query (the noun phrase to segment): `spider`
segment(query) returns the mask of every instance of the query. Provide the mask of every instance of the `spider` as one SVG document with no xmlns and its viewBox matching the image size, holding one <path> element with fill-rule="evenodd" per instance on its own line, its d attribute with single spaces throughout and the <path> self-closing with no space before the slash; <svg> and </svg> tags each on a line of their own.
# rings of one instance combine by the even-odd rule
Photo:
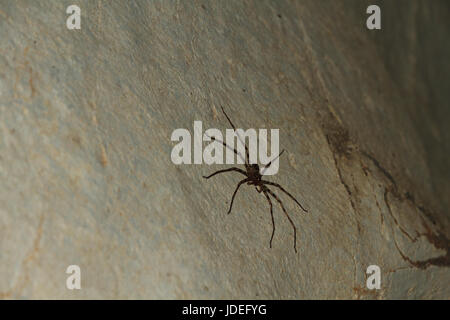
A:
<svg viewBox="0 0 450 320">
<path fill-rule="evenodd" d="M 234 199 L 241 185 L 247 183 L 247 185 L 253 185 L 258 193 L 263 193 L 269 204 L 273 228 L 270 240 L 270 248 L 272 248 L 272 242 L 275 232 L 275 226 L 272 202 L 270 196 L 272 196 L 279 204 L 294 230 L 294 250 L 297 254 L 296 241 L 296 234 L 297 232 L 296 227 L 286 210 L 283 203 L 275 193 L 267 187 L 269 185 L 278 188 L 292 199 L 304 212 L 308 212 L 296 199 L 279 184 L 262 179 L 265 170 L 270 167 L 273 161 L 280 157 L 284 153 L 284 148 L 278 156 L 265 165 L 261 172 L 258 164 L 249 164 L 249 151 L 246 143 L 241 141 L 244 145 L 246 154 L 244 159 L 240 153 L 234 148 L 229 147 L 226 143 L 214 137 L 210 137 L 212 141 L 216 141 L 233 151 L 236 155 L 241 157 L 245 162 L 245 170 L 235 167 L 216 171 L 208 176 L 203 176 L 203 178 L 208 179 L 218 174 L 235 171 L 241 173 L 247 177 L 239 182 L 232 196 L 230 206 L 227 214 L 230 214 L 232 209 Z M 230 124 L 236 133 L 236 128 L 224 110 L 222 106 L 221 107 L 222 111 Z"/>
</svg>

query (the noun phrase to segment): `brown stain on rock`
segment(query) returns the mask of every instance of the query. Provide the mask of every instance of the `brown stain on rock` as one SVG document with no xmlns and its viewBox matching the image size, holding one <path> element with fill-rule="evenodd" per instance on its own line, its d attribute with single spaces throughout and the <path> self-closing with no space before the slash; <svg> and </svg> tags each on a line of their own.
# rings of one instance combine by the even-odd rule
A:
<svg viewBox="0 0 450 320">
<path fill-rule="evenodd" d="M 436 224 L 433 218 L 436 215 L 423 206 L 416 203 L 415 198 L 410 191 L 403 191 L 398 185 L 393 175 L 377 160 L 375 156 L 358 148 L 352 141 L 348 130 L 342 126 L 338 120 L 330 113 L 322 124 L 322 128 L 333 156 L 334 161 L 338 176 L 347 193 L 351 205 L 355 213 L 360 214 L 357 206 L 358 194 L 352 191 L 347 181 L 350 177 L 344 177 L 342 168 L 342 161 L 349 161 L 357 157 L 366 178 L 372 173 L 369 166 L 364 162 L 368 160 L 385 179 L 385 184 L 384 201 L 396 227 L 400 230 L 403 235 L 409 239 L 412 243 L 416 242 L 419 237 L 424 236 L 434 247 L 445 251 L 446 253 L 440 256 L 423 260 L 414 260 L 407 256 L 400 248 L 394 238 L 394 242 L 397 249 L 403 260 L 407 262 L 413 267 L 424 270 L 431 266 L 444 267 L 450 267 L 450 240 L 442 233 L 438 231 L 433 232 L 423 217 L 427 217 L 433 224 Z M 416 235 L 412 236 L 399 222 L 395 217 L 392 212 L 389 195 L 401 202 L 408 201 L 424 216 L 419 216 L 426 231 L 422 233 L 416 231 Z M 358 231 L 360 231 L 360 224 L 357 218 Z M 354 190 L 357 190 L 355 183 L 353 183 Z"/>
<path fill-rule="evenodd" d="M 36 89 L 33 82 L 33 70 L 31 66 L 30 66 L 28 70 L 29 70 L 29 85 L 31 92 L 31 98 L 33 98 L 36 94 Z"/>
<path fill-rule="evenodd" d="M 40 244 L 42 236 L 43 230 L 43 226 L 45 218 L 45 213 L 42 213 L 39 221 L 32 247 L 28 253 L 25 257 L 21 264 L 22 272 L 23 276 L 19 278 L 18 282 L 10 289 L 4 292 L 0 292 L 0 299 L 11 299 L 15 295 L 20 295 L 20 294 L 26 286 L 30 279 L 29 273 L 28 271 L 30 263 L 34 261 L 37 257 L 39 253 L 40 249 Z"/>
<path fill-rule="evenodd" d="M 362 287 L 355 287 L 353 288 L 354 296 L 357 299 L 367 298 L 372 299 L 378 299 L 380 296 L 377 289 L 370 289 Z"/>
<path fill-rule="evenodd" d="M 102 145 L 100 150 L 99 161 L 102 167 L 104 168 L 106 167 L 108 163 L 107 154 L 105 149 L 103 145 Z"/>
</svg>

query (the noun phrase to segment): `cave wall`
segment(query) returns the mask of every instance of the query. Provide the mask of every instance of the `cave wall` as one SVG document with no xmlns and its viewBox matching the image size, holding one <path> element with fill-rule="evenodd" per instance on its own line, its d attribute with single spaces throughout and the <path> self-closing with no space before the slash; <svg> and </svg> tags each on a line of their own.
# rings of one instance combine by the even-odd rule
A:
<svg viewBox="0 0 450 320">
<path fill-rule="evenodd" d="M 0 298 L 17 299 L 143 298 L 205 298 L 332 299 L 449 298 L 449 161 L 448 104 L 449 44 L 445 41 L 449 27 L 449 7 L 447 1 L 378 1 L 382 11 L 382 30 L 366 30 L 366 1 L 78 1 L 82 15 L 81 30 L 67 30 L 65 12 L 71 1 L 48 1 L 0 0 Z M 263 195 L 244 185 L 236 196 L 232 214 L 226 214 L 240 174 L 231 173 L 204 180 L 202 176 L 228 165 L 173 165 L 171 133 L 178 128 L 192 129 L 194 120 L 201 120 L 205 128 L 230 128 L 219 107 L 223 105 L 238 128 L 280 128 L 280 148 L 286 149 L 277 175 L 269 177 L 289 190 L 309 211 L 306 215 L 288 197 L 277 191 L 298 230 L 296 254 L 293 249 L 293 230 L 277 203 L 273 200 L 276 229 L 272 248 L 268 248 L 272 229 L 269 206 Z M 82 290 L 66 289 L 66 267 L 75 263 L 81 267 Z M 367 267 L 374 264 L 381 268 L 381 290 L 366 289 Z"/>
</svg>

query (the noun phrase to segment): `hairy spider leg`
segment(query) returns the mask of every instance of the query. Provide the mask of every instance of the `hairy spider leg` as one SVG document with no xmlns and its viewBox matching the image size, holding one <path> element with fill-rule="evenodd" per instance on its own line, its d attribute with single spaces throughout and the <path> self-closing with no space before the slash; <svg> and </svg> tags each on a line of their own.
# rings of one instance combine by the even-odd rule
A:
<svg viewBox="0 0 450 320">
<path fill-rule="evenodd" d="M 262 168 L 261 167 L 260 174 L 263 175 L 264 175 L 264 172 L 269 168 L 273 161 L 274 161 L 278 158 L 283 154 L 285 150 L 283 149 L 278 155 L 277 157 L 276 157 L 272 160 L 266 165 Z"/>
<path fill-rule="evenodd" d="M 272 203 L 270 199 L 269 195 L 268 195 L 266 190 L 263 190 L 263 192 L 265 196 L 268 201 L 270 206 L 270 210 L 272 222 L 273 228 L 272 234 L 270 240 L 270 248 L 272 248 L 272 241 L 274 236 L 275 230 L 275 225 L 273 213 L 273 208 Z"/>
<path fill-rule="evenodd" d="M 297 253 L 296 244 L 296 233 L 297 231 L 295 226 L 293 222 L 287 212 L 282 202 L 275 193 L 273 193 L 270 189 L 266 188 L 268 193 L 274 197 L 280 205 L 283 211 L 288 219 L 294 230 L 294 247 L 295 253 Z"/>
<path fill-rule="evenodd" d="M 292 199 L 297 203 L 304 212 L 308 212 L 295 198 L 280 185 L 279 184 L 264 180 L 261 180 L 262 183 L 274 186 L 278 188 L 285 193 Z"/>
<path fill-rule="evenodd" d="M 251 180 L 249 179 L 251 178 L 247 178 L 242 180 L 238 183 L 238 184 L 232 196 L 232 197 L 229 210 L 228 210 L 227 214 L 230 214 L 232 209 L 232 207 L 234 200 L 236 194 L 241 185 Z"/>
<path fill-rule="evenodd" d="M 217 174 L 233 171 L 235 171 L 243 174 L 246 175 L 245 171 L 241 169 L 236 167 L 232 167 L 227 169 L 219 170 L 213 173 L 208 176 L 203 176 L 203 178 L 208 179 L 212 177 Z"/>
<path fill-rule="evenodd" d="M 236 132 L 236 128 L 228 116 L 225 112 L 223 106 L 221 106 L 221 108 L 224 114 L 232 127 L 236 133 L 237 136 L 242 144 L 244 145 L 246 153 L 246 158 L 245 163 L 248 164 L 249 164 L 249 152 L 248 148 L 246 144 L 239 135 L 237 131 Z"/>
</svg>

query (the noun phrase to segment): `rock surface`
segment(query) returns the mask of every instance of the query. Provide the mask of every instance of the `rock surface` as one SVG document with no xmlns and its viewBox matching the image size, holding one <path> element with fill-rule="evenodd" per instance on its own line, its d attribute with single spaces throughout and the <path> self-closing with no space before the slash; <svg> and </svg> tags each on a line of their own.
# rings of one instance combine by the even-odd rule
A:
<svg viewBox="0 0 450 320">
<path fill-rule="evenodd" d="M 1 1 L 0 13 L 0 298 L 60 298 L 64 299 L 97 298 L 266 298 L 287 299 L 324 298 L 413 299 L 450 298 L 449 248 L 450 154 L 449 118 L 449 6 L 447 1 L 377 1 L 382 9 L 382 31 L 370 31 L 365 28 L 367 1 L 78 1 L 82 15 L 81 30 L 66 29 L 66 1 Z M 267 199 L 247 185 L 236 196 L 232 215 L 226 214 L 239 175 L 233 172 L 205 180 L 201 176 L 228 165 L 174 165 L 170 160 L 172 130 L 192 127 L 194 120 L 202 120 L 205 127 L 229 128 L 219 108 L 224 105 L 239 128 L 280 128 L 280 147 L 289 151 L 281 158 L 279 174 L 269 178 L 282 184 L 310 210 L 304 215 L 289 198 L 279 194 L 298 229 L 298 253 L 294 253 L 292 227 L 274 202 L 276 230 L 272 249 L 268 248 L 272 227 Z M 81 266 L 82 290 L 66 289 L 66 267 L 73 264 Z M 373 263 L 381 268 L 381 290 L 366 289 L 366 268 Z"/>
</svg>

